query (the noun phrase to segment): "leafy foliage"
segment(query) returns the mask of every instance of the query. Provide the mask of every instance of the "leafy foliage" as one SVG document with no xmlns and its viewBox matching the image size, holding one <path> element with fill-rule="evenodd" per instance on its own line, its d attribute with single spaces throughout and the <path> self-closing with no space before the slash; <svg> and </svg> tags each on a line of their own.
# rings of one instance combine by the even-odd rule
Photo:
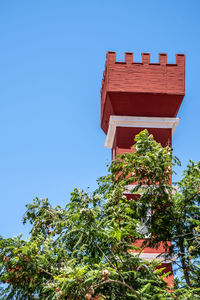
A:
<svg viewBox="0 0 200 300">
<path fill-rule="evenodd" d="M 53 208 L 47 199 L 34 199 L 31 204 L 26 205 L 27 210 L 24 216 L 24 224 L 30 221 L 32 225 L 29 239 L 25 240 L 21 236 L 13 238 L 0 238 L 0 279 L 2 283 L 0 293 L 1 299 L 85 299 L 89 300 L 120 299 L 199 299 L 200 283 L 199 255 L 200 237 L 199 209 L 200 175 L 200 164 L 190 163 L 176 189 L 171 185 L 172 167 L 178 160 L 172 157 L 172 151 L 170 147 L 163 147 L 145 130 L 135 137 L 134 153 L 125 153 L 119 156 L 110 165 L 108 175 L 98 180 L 98 187 L 92 194 L 76 189 L 72 192 L 70 202 L 63 208 L 58 206 Z M 170 251 L 170 255 L 178 255 L 176 263 L 178 269 L 183 271 L 183 276 L 181 280 L 176 279 L 174 288 L 170 290 L 165 281 L 167 275 L 158 261 L 146 261 L 141 258 L 142 246 L 157 247 L 161 243 Z M 129 200 L 126 195 L 127 189 L 131 184 L 133 197 Z M 145 239 L 140 249 L 135 243 L 139 239 Z M 140 230 L 145 220 L 146 232 Z M 152 217 L 146 218 L 150 209 Z M 147 233 L 152 238 L 146 238 Z"/>
</svg>

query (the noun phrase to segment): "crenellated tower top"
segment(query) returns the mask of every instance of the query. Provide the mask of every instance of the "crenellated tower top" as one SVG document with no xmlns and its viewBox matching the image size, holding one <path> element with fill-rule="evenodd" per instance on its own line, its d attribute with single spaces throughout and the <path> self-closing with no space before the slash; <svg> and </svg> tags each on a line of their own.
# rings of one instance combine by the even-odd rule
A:
<svg viewBox="0 0 200 300">
<path fill-rule="evenodd" d="M 102 83 L 101 94 L 101 126 L 105 133 L 107 133 L 110 115 L 131 116 L 160 117 L 176 117 L 179 108 L 185 93 L 185 54 L 176 54 L 176 64 L 167 64 L 167 54 L 163 53 L 159 53 L 159 63 L 152 63 L 150 60 L 150 53 L 142 53 L 142 62 L 134 62 L 132 52 L 125 52 L 125 62 L 116 62 L 116 52 L 107 52 L 105 67 Z"/>
</svg>

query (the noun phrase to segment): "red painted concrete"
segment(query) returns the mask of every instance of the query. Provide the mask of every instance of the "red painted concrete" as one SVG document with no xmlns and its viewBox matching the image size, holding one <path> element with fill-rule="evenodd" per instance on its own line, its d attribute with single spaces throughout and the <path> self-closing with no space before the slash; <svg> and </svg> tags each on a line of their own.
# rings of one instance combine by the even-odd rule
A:
<svg viewBox="0 0 200 300">
<path fill-rule="evenodd" d="M 185 93 L 185 56 L 181 54 L 176 54 L 176 64 L 167 64 L 167 54 L 159 54 L 159 63 L 150 63 L 150 54 L 146 53 L 142 53 L 142 63 L 137 63 L 133 62 L 133 53 L 125 53 L 125 62 L 116 62 L 116 52 L 108 52 L 103 76 L 101 92 L 101 126 L 105 133 L 107 133 L 110 115 L 144 116 L 161 117 L 175 117 L 180 106 Z"/>
<path fill-rule="evenodd" d="M 143 249 L 143 253 L 166 253 L 168 252 L 164 247 L 163 243 L 161 243 L 155 248 L 145 247 L 144 248 L 143 243 L 145 240 L 143 239 L 139 239 L 141 240 L 136 240 L 138 241 L 134 242 L 134 245 L 137 247 L 141 247 L 139 248 Z M 171 246 L 171 242 L 166 243 L 169 245 L 167 246 Z"/>
<path fill-rule="evenodd" d="M 140 131 L 144 130 L 144 128 L 136 127 L 138 128 L 126 127 L 117 127 L 116 130 L 115 138 L 113 147 L 115 148 L 115 147 L 127 149 L 131 149 L 131 148 L 135 142 L 134 143 L 134 138 Z M 151 135 L 152 134 L 157 142 L 161 143 L 162 146 L 171 145 L 172 131 L 171 129 L 167 128 L 147 128 L 147 129 Z"/>
<path fill-rule="evenodd" d="M 157 268 L 166 268 L 163 271 L 164 274 L 168 273 L 169 272 L 171 273 L 166 277 L 165 281 L 166 281 L 169 288 L 171 287 L 172 289 L 174 286 L 174 278 L 173 273 L 172 264 L 162 263 L 164 264 L 160 264 L 162 265 Z"/>
</svg>

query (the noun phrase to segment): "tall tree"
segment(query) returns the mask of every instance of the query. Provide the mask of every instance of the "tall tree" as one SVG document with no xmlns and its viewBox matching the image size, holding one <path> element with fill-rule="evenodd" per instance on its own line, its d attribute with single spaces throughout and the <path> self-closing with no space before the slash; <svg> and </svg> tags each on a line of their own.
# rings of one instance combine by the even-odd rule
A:
<svg viewBox="0 0 200 300">
<path fill-rule="evenodd" d="M 145 130 L 135 137 L 134 152 L 120 155 L 110 166 L 108 175 L 98 180 L 98 187 L 92 194 L 75 189 L 68 204 L 64 208 L 51 206 L 47 199 L 34 199 L 32 203 L 27 205 L 27 210 L 24 216 L 24 223 L 30 222 L 32 226 L 29 239 L 25 241 L 21 236 L 0 240 L 0 279 L 2 283 L 1 294 L 2 299 L 99 299 L 200 299 L 198 294 L 200 290 L 200 273 L 198 265 L 200 236 L 199 211 L 200 164 L 190 163 L 183 175 L 183 179 L 178 183 L 179 188 L 174 188 L 171 184 L 172 167 L 178 160 L 172 157 L 172 150 L 168 147 L 164 148 Z M 145 261 L 140 256 L 142 250 L 135 246 L 134 241 L 145 238 L 145 244 L 151 247 L 156 247 L 161 241 L 168 248 L 168 240 L 173 242 L 170 248 L 170 255 L 178 255 L 176 264 L 183 273 L 183 280 L 176 280 L 174 288 L 170 292 L 164 279 L 169 273 L 164 273 L 158 261 Z M 133 184 L 134 199 L 127 199 L 125 193 L 129 184 Z M 145 220 L 146 224 L 145 231 L 140 229 Z M 146 218 L 150 209 L 152 216 Z M 146 240 L 147 233 L 152 237 Z"/>
</svg>

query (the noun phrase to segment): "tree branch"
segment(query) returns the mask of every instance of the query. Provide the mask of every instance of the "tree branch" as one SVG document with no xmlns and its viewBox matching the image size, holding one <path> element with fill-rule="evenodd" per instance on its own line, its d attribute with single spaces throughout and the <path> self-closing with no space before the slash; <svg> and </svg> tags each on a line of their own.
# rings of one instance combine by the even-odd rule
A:
<svg viewBox="0 0 200 300">
<path fill-rule="evenodd" d="M 105 257 L 108 262 L 118 273 L 123 282 L 125 282 L 123 277 L 120 272 L 114 265 L 110 260 L 105 254 L 102 250 L 99 245 L 95 243 L 96 246 L 99 250 Z"/>
</svg>

